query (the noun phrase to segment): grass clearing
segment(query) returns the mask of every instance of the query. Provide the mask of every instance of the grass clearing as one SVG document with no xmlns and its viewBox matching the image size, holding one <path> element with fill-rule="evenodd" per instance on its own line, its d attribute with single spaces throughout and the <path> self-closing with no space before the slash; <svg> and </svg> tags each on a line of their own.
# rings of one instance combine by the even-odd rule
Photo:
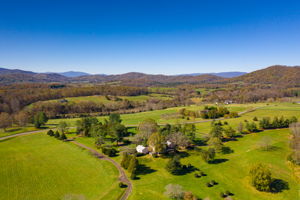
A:
<svg viewBox="0 0 300 200">
<path fill-rule="evenodd" d="M 111 163 L 97 159 L 84 150 L 81 149 L 72 144 L 63 142 L 43 134 L 34 134 L 5 140 L 0 142 L 0 161 L 1 165 L 0 172 L 0 199 L 7 200 L 25 200 L 44 199 L 42 200 L 65 199 L 70 196 L 77 197 L 83 197 L 90 200 L 107 199 L 115 199 L 123 192 L 118 186 L 118 171 Z"/>
<path fill-rule="evenodd" d="M 8 136 L 10 135 L 14 135 L 20 133 L 26 132 L 40 130 L 36 128 L 32 126 L 33 127 L 28 126 L 26 127 L 15 127 L 7 128 L 5 132 L 3 129 L 0 129 L 0 137 Z"/>
<path fill-rule="evenodd" d="M 204 109 L 204 105 L 199 106 L 193 105 L 185 107 L 177 107 L 160 110 L 151 111 L 129 114 L 122 114 L 121 117 L 123 121 L 124 124 L 130 126 L 130 125 L 135 126 L 139 124 L 142 121 L 148 118 L 151 118 L 155 120 L 160 124 L 164 124 L 168 123 L 173 124 L 177 123 L 190 122 L 196 121 L 203 120 L 202 118 L 198 118 L 187 120 L 188 119 L 176 118 L 169 118 L 168 115 L 172 115 L 178 113 L 178 111 L 182 108 L 186 108 L 186 109 L 195 111 Z M 240 112 L 255 108 L 264 106 L 266 104 L 231 104 L 224 107 L 226 107 L 231 111 Z M 70 126 L 74 126 L 76 121 L 80 118 L 69 118 L 67 119 L 53 119 L 49 120 L 47 124 L 57 124 L 61 121 L 66 121 Z M 100 116 L 102 117 L 96 117 L 101 121 L 108 117 L 106 116 Z"/>
</svg>

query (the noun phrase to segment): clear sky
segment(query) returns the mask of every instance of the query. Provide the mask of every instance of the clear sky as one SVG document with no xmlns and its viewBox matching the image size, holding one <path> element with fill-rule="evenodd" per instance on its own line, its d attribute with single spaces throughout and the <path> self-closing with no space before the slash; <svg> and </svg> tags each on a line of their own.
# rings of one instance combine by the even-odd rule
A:
<svg viewBox="0 0 300 200">
<path fill-rule="evenodd" d="M 300 65 L 300 1 L 282 0 L 161 0 L 100 0 L 96 1 L 84 0 L 38 0 L 34 1 L 28 0 L 17 1 L 13 0 L 0 0 L 0 67 L 9 68 L 15 68 L 40 72 L 59 72 L 73 70 L 95 73 L 117 74 L 133 71 L 157 74 L 174 74 L 204 72 L 239 71 L 251 71 L 276 64 L 291 65 Z"/>
</svg>

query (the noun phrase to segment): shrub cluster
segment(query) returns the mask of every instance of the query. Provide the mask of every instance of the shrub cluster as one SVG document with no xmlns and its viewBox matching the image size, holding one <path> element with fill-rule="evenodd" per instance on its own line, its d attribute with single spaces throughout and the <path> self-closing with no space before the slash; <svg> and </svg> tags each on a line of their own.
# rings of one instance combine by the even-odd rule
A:
<svg viewBox="0 0 300 200">
<path fill-rule="evenodd" d="M 102 153 L 109 156 L 110 157 L 116 156 L 117 152 L 118 151 L 114 148 L 109 146 L 103 146 L 102 148 L 101 146 Z"/>
<path fill-rule="evenodd" d="M 53 130 L 50 129 L 47 133 L 47 135 L 52 136 L 50 137 L 54 137 L 60 140 L 66 140 L 67 138 L 65 134 L 64 133 L 60 134 L 59 131 L 56 131 L 54 134 Z"/>
<path fill-rule="evenodd" d="M 283 117 L 277 118 L 279 117 L 274 117 L 272 121 L 271 118 L 267 117 L 262 118 L 259 122 L 260 128 L 265 129 L 269 129 L 284 128 L 288 128 L 290 124 L 295 123 L 299 120 L 294 116 L 289 119 L 287 119 L 282 116 Z"/>
<path fill-rule="evenodd" d="M 127 171 L 131 173 L 130 179 L 135 179 L 137 174 L 137 171 L 139 164 L 138 160 L 135 154 L 131 155 L 128 153 L 124 152 L 123 155 L 121 163 L 121 165 L 123 168 L 129 170 Z"/>
<path fill-rule="evenodd" d="M 229 110 L 227 108 L 223 107 L 206 106 L 205 106 L 204 110 L 201 111 L 201 117 L 205 119 L 214 119 L 218 118 L 223 117 L 226 115 L 230 114 Z"/>
</svg>

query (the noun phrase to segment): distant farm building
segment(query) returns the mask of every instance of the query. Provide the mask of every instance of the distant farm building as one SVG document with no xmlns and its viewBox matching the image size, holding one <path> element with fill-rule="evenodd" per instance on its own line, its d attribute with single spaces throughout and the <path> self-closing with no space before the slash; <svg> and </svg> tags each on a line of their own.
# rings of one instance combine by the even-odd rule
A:
<svg viewBox="0 0 300 200">
<path fill-rule="evenodd" d="M 139 153 L 145 154 L 149 153 L 148 147 L 144 147 L 143 145 L 139 145 L 136 147 L 136 151 Z"/>
<path fill-rule="evenodd" d="M 58 100 L 60 103 L 68 103 L 68 100 L 64 99 Z"/>
</svg>

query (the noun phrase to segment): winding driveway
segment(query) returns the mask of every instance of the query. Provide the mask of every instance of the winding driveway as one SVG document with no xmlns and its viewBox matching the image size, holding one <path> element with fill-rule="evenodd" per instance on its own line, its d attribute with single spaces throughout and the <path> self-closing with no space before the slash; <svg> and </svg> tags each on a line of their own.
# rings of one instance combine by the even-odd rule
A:
<svg viewBox="0 0 300 200">
<path fill-rule="evenodd" d="M 130 181 L 126 175 L 124 170 L 123 169 L 117 162 L 110 158 L 105 155 L 102 154 L 97 151 L 96 150 L 85 145 L 76 141 L 69 141 L 72 143 L 78 146 L 87 150 L 93 154 L 96 157 L 102 160 L 105 160 L 111 162 L 118 170 L 120 175 L 119 177 L 119 181 L 123 182 L 123 183 L 127 184 L 127 187 L 125 191 L 122 196 L 121 196 L 119 200 L 124 200 L 128 199 L 129 196 L 132 191 L 132 185 Z"/>
<path fill-rule="evenodd" d="M 94 149 L 76 141 L 69 141 L 72 143 L 91 152 L 93 155 L 99 159 L 108 161 L 112 163 L 118 170 L 120 175 L 119 176 L 119 181 L 123 182 L 123 183 L 127 184 L 127 187 L 125 191 L 120 198 L 120 200 L 127 200 L 132 191 L 132 184 L 126 175 L 126 174 L 122 167 L 115 161 L 107 156 L 100 153 Z M 44 132 L 50 129 L 45 129 L 43 130 L 33 131 L 16 134 L 2 137 L 0 137 L 0 141 L 3 140 L 15 137 L 27 135 L 31 134 Z M 210 119 L 206 120 L 196 121 L 186 122 L 181 123 L 183 124 L 187 124 L 202 123 L 209 122 L 213 121 L 213 119 Z M 258 107 L 251 110 L 247 110 L 239 113 L 239 115 L 245 114 L 247 113 L 263 107 Z M 136 125 L 127 125 L 127 127 L 138 126 Z M 214 119 L 217 120 L 222 120 L 225 118 L 217 118 L 219 119 Z"/>
<path fill-rule="evenodd" d="M 94 149 L 87 146 L 83 144 L 76 141 L 69 141 L 72 143 L 78 146 L 87 150 L 93 154 L 93 155 L 99 159 L 108 161 L 112 163 L 118 170 L 120 175 L 119 176 L 119 181 L 123 182 L 123 183 L 127 184 L 127 187 L 125 191 L 119 199 L 120 200 L 127 200 L 132 191 L 132 184 L 126 175 L 125 171 L 123 169 L 117 162 L 110 158 L 100 153 Z M 0 141 L 3 140 L 20 136 L 23 136 L 31 134 L 44 132 L 50 129 L 45 129 L 43 130 L 33 131 L 16 134 L 2 137 L 0 137 Z"/>
</svg>

